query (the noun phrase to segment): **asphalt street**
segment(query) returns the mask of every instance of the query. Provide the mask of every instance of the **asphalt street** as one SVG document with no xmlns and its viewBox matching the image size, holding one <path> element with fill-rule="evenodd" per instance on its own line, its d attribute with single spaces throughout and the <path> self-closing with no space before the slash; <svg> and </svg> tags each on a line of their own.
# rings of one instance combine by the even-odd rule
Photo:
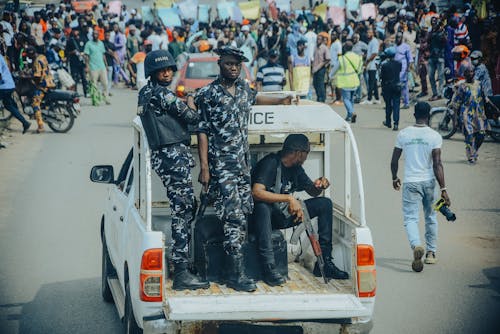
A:
<svg viewBox="0 0 500 334">
<path fill-rule="evenodd" d="M 136 91 L 114 89 L 111 106 L 91 107 L 88 100 L 83 101 L 83 110 L 69 134 L 57 134 L 50 131 L 42 135 L 20 134 L 20 125 L 14 121 L 8 140 L 11 144 L 0 152 L 0 333 L 119 333 L 121 327 L 114 307 L 103 302 L 100 296 L 100 253 L 99 222 L 106 193 L 105 186 L 91 183 L 88 177 L 91 166 L 97 164 L 112 164 L 118 169 L 131 144 L 132 134 L 130 123 L 135 113 Z M 500 306 L 500 251 L 499 187 L 500 145 L 487 140 L 481 149 L 477 166 L 468 166 L 465 162 L 463 141 L 460 135 L 444 142 L 443 155 L 445 174 L 453 209 L 459 217 L 455 223 L 446 222 L 440 215 L 438 264 L 426 267 L 419 275 L 411 271 L 411 254 L 402 225 L 401 194 L 392 190 L 389 161 L 396 133 L 381 126 L 383 115 L 382 106 L 356 106 L 359 115 L 357 123 L 352 125 L 358 141 L 363 168 L 367 208 L 367 219 L 373 233 L 377 258 L 378 284 L 374 333 L 499 333 L 500 327 L 497 317 Z M 403 111 L 401 127 L 412 125 L 411 111 Z M 345 115 L 344 107 L 334 107 L 341 115 Z"/>
</svg>

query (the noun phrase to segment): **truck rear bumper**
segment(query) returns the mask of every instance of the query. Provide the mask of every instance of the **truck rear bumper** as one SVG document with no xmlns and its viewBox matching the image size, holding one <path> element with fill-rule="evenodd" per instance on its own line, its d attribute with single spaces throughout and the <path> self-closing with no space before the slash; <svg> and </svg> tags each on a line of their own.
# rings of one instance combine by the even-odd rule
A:
<svg viewBox="0 0 500 334">
<path fill-rule="evenodd" d="M 349 324 L 351 323 L 336 323 L 334 319 L 330 322 L 312 321 L 301 321 L 281 323 L 277 322 L 256 322 L 218 321 L 168 321 L 161 315 L 150 317 L 144 317 L 143 322 L 144 328 L 144 334 L 167 334 L 176 333 L 180 330 L 187 333 L 199 334 L 207 332 L 224 334 L 229 333 L 248 333 L 257 334 L 261 333 L 272 334 L 280 334 L 284 332 L 290 333 L 307 334 L 328 334 L 341 332 L 347 334 L 365 334 L 369 333 L 373 326 L 372 322 Z"/>
</svg>

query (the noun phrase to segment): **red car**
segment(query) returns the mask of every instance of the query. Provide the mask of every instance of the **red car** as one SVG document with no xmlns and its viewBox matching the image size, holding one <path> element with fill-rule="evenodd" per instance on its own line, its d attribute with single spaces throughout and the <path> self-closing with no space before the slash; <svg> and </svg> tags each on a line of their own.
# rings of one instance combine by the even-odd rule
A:
<svg viewBox="0 0 500 334">
<path fill-rule="evenodd" d="M 207 85 L 216 79 L 219 74 L 218 55 L 211 53 L 195 53 L 191 54 L 187 54 L 185 63 L 179 70 L 176 88 L 176 92 L 177 96 L 182 98 L 198 89 Z M 249 69 L 243 64 L 240 77 L 246 80 L 252 88 L 254 88 Z"/>
</svg>

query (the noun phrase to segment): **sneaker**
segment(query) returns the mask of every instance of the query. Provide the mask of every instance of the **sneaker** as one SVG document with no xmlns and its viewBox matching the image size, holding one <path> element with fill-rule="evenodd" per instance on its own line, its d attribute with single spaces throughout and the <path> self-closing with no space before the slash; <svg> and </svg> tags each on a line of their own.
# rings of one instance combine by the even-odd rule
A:
<svg viewBox="0 0 500 334">
<path fill-rule="evenodd" d="M 374 104 L 381 104 L 381 101 L 376 99 L 375 99 L 373 103 Z"/>
<path fill-rule="evenodd" d="M 427 251 L 426 256 L 424 262 L 427 264 L 435 264 L 437 263 L 437 259 L 435 253 L 436 252 L 431 251 Z"/>
<path fill-rule="evenodd" d="M 422 258 L 423 256 L 425 251 L 423 247 L 421 246 L 417 246 L 413 249 L 413 253 L 414 259 L 412 263 L 412 267 L 413 271 L 417 272 L 421 272 L 423 269 L 424 263 L 423 265 Z"/>
<path fill-rule="evenodd" d="M 359 103 L 362 105 L 369 105 L 374 103 L 370 100 L 365 100 Z"/>
<path fill-rule="evenodd" d="M 387 127 L 387 128 L 391 128 L 391 126 L 390 122 L 388 123 L 385 121 L 383 121 L 383 125 Z"/>
<path fill-rule="evenodd" d="M 393 129 L 393 131 L 398 131 L 398 125 L 396 124 L 394 124 Z"/>
<path fill-rule="evenodd" d="M 353 114 L 351 118 L 351 123 L 355 123 L 357 118 L 357 115 L 355 114 Z"/>
</svg>

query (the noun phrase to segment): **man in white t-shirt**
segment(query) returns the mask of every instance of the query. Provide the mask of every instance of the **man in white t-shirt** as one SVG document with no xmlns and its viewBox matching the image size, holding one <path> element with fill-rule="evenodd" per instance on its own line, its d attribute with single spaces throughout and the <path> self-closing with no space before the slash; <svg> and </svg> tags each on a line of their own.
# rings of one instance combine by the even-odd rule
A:
<svg viewBox="0 0 500 334">
<path fill-rule="evenodd" d="M 432 210 L 435 197 L 435 181 L 439 182 L 441 196 L 449 207 L 450 202 L 445 185 L 444 172 L 441 160 L 441 152 L 442 138 L 438 133 L 427 126 L 429 120 L 430 106 L 427 102 L 418 102 L 415 106 L 415 112 L 416 124 L 404 129 L 398 134 L 391 161 L 392 182 L 394 190 L 399 190 L 401 186 L 401 181 L 397 176 L 399 160 L 403 151 L 405 156 L 404 167 L 403 192 L 402 196 L 404 224 L 410 245 L 413 251 L 414 259 L 412 263 L 412 268 L 416 273 L 423 270 L 422 258 L 425 251 L 421 243 L 418 226 L 419 218 L 419 201 L 423 206 L 425 221 L 426 257 L 425 264 L 433 264 L 437 262 L 436 253 L 437 245 L 437 226 L 436 211 Z"/>
</svg>

